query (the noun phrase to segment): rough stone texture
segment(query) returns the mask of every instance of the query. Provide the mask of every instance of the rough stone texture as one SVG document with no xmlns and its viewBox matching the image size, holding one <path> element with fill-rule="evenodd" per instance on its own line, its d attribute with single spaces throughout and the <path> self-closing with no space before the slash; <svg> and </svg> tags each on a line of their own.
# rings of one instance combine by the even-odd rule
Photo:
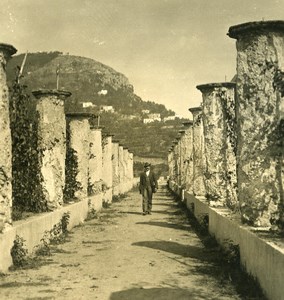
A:
<svg viewBox="0 0 284 300">
<path fill-rule="evenodd" d="M 78 172 L 75 180 L 79 183 L 81 188 L 75 192 L 75 198 L 81 199 L 87 197 L 89 168 L 89 156 L 90 146 L 89 148 L 90 140 L 90 126 L 89 121 L 87 116 L 82 115 L 78 115 L 68 116 L 68 127 L 70 134 L 70 140 L 69 144 L 70 148 L 74 150 L 76 154 L 76 157 L 78 165 Z"/>
<path fill-rule="evenodd" d="M 182 189 L 185 189 L 186 183 L 186 172 L 185 174 L 186 168 L 186 149 L 187 147 L 186 142 L 185 131 L 180 131 L 181 135 L 180 140 L 180 185 Z"/>
<path fill-rule="evenodd" d="M 11 185 L 12 167 L 11 157 L 12 153 L 12 145 L 10 128 L 9 109 L 9 101 L 8 88 L 6 78 L 6 66 L 7 62 L 11 55 L 16 54 L 16 49 L 9 45 L 4 44 L 0 44 L 0 111 L 0 179 L 0 233 L 3 229 L 3 228 L 12 223 L 11 215 L 12 203 L 12 187 Z"/>
<path fill-rule="evenodd" d="M 174 165 L 173 154 L 173 150 L 171 150 L 173 149 L 169 150 L 168 155 L 168 163 L 169 169 L 168 173 L 169 181 L 173 181 L 174 175 L 173 177 Z"/>
<path fill-rule="evenodd" d="M 124 189 L 123 184 L 124 186 L 124 168 L 123 163 L 124 165 L 123 156 L 123 146 L 119 144 L 119 158 L 118 156 L 119 162 L 119 192 L 120 194 L 124 193 Z"/>
<path fill-rule="evenodd" d="M 112 190 L 112 136 L 106 136 L 102 138 L 102 177 L 104 188 L 103 187 L 104 193 L 104 201 L 107 202 L 111 202 L 112 200 L 112 191 L 110 194 L 109 190 Z"/>
<path fill-rule="evenodd" d="M 92 195 L 97 195 L 101 193 L 102 191 L 102 140 L 101 129 L 95 128 L 91 128 L 90 135 L 90 148 L 89 169 L 89 193 Z"/>
<path fill-rule="evenodd" d="M 193 165 L 192 138 L 192 124 L 194 123 L 187 123 L 189 124 L 184 124 L 185 128 L 185 136 L 184 134 L 186 148 L 185 151 L 185 157 L 184 161 L 185 167 L 185 188 L 191 195 L 193 192 Z"/>
<path fill-rule="evenodd" d="M 130 183 L 131 185 L 130 178 L 130 171 L 129 156 L 129 152 L 127 148 L 126 148 L 122 151 L 124 152 L 123 154 L 125 169 L 125 176 L 126 190 L 127 192 L 130 188 Z"/>
<path fill-rule="evenodd" d="M 119 143 L 113 141 L 112 146 L 112 173 L 113 173 L 112 177 L 113 195 L 119 195 L 119 187 L 118 189 L 119 183 Z"/>
<path fill-rule="evenodd" d="M 242 216 L 243 220 L 255 226 L 269 226 L 273 224 L 284 227 L 283 205 L 284 201 L 283 196 L 283 166 L 283 128 L 281 129 L 281 100 L 280 91 L 283 95 L 284 47 L 284 37 L 283 22 L 267 22 L 248 23 L 231 27 L 228 35 L 237 39 L 237 71 L 238 75 L 237 88 L 237 98 L 236 111 L 238 123 L 238 145 L 237 149 L 238 165 L 237 171 L 238 179 L 238 190 Z"/>
<path fill-rule="evenodd" d="M 37 115 L 38 113 L 38 152 L 40 164 L 40 170 L 43 180 L 40 187 L 46 203 L 49 210 L 53 210 L 59 208 L 63 203 L 63 192 L 65 181 L 65 167 L 66 145 L 66 123 L 64 109 L 64 100 L 72 94 L 64 91 L 51 91 L 41 90 L 39 91 L 34 91 L 33 94 L 38 100 L 36 107 Z"/>
<path fill-rule="evenodd" d="M 235 107 L 234 103 L 235 85 L 232 83 L 216 83 L 196 86 L 202 92 L 203 98 L 203 111 L 202 116 L 204 132 L 204 144 L 205 168 L 204 179 L 206 190 L 206 195 L 211 205 L 227 205 L 233 209 L 237 203 L 236 190 L 236 158 L 234 153 L 235 143 Z"/>
<path fill-rule="evenodd" d="M 131 183 L 133 183 L 134 177 L 134 156 L 132 152 L 129 152 L 129 164 L 130 162 L 129 170 Z"/>
<path fill-rule="evenodd" d="M 189 109 L 193 116 L 193 192 L 196 196 L 205 197 L 206 191 L 205 192 L 204 175 L 204 140 L 202 120 L 202 109 L 199 107 L 195 108 L 191 108 Z"/>
<path fill-rule="evenodd" d="M 174 164 L 173 162 L 174 168 L 174 172 L 173 170 L 174 175 L 174 179 L 173 177 L 175 183 L 178 184 L 178 180 L 179 166 L 179 146 L 177 141 L 174 142 L 173 154 L 173 158 Z"/>
</svg>

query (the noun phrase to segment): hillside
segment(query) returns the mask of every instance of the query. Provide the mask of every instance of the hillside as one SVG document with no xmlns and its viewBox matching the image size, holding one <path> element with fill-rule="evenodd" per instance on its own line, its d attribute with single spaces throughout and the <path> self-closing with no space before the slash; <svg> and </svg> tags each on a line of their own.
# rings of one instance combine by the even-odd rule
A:
<svg viewBox="0 0 284 300">
<path fill-rule="evenodd" d="M 148 110 L 152 113 L 160 113 L 162 118 L 171 115 L 175 115 L 173 111 L 169 110 L 163 105 L 148 101 L 144 101 L 134 93 L 134 88 L 129 82 L 126 76 L 103 64 L 92 59 L 77 56 L 65 55 L 59 52 L 53 52 L 49 53 L 33 53 L 28 55 L 21 82 L 27 85 L 27 92 L 41 88 L 52 89 L 56 89 L 56 71 L 59 65 L 59 88 L 69 90 L 73 94 L 66 102 L 66 111 L 74 111 L 87 110 L 82 108 L 82 102 L 90 102 L 97 106 L 102 105 L 112 105 L 116 113 L 102 113 L 101 118 L 101 125 L 105 127 L 105 131 L 114 134 L 116 139 L 118 139 L 139 157 L 146 157 L 159 158 L 165 160 L 167 156 L 167 151 L 178 131 L 181 127 L 182 120 L 178 119 L 164 123 L 162 122 L 155 122 L 148 124 L 143 124 L 141 118 L 142 114 L 142 110 Z M 10 60 L 7 69 L 7 76 L 10 83 L 14 80 L 16 67 L 21 65 L 24 55 L 22 54 L 14 57 Z"/>
<path fill-rule="evenodd" d="M 91 102 L 96 105 L 112 105 L 116 111 L 122 114 L 136 114 L 141 112 L 141 110 L 147 109 L 154 113 L 159 112 L 163 116 L 167 116 L 175 113 L 168 109 L 163 105 L 148 101 L 144 101 L 134 93 L 134 88 L 129 82 L 126 76 L 103 64 L 92 59 L 78 56 L 74 56 L 57 52 L 51 52 L 49 53 L 30 53 L 28 54 L 21 82 L 28 86 L 28 91 L 42 88 L 51 89 L 56 88 L 56 71 L 59 65 L 59 88 L 72 92 L 72 96 L 68 100 L 65 108 L 69 111 L 78 111 L 82 106 L 81 102 Z M 20 66 L 24 58 L 24 54 L 20 54 L 12 58 L 7 67 L 7 75 L 9 82 L 15 78 L 15 71 L 17 66 Z M 100 93 L 103 91 L 108 93 Z"/>
</svg>

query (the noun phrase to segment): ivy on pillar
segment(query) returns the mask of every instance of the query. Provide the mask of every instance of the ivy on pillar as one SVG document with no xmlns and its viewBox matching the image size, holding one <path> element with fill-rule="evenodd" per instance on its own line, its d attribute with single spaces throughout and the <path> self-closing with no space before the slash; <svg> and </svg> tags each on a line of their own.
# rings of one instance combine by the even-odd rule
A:
<svg viewBox="0 0 284 300">
<path fill-rule="evenodd" d="M 18 51 L 12 46 L 7 44 L 0 43 L 0 89 L 0 133 L 1 137 L 0 142 L 0 233 L 5 226 L 12 223 L 11 215 L 12 205 L 12 188 L 11 184 L 12 168 L 12 144 L 10 127 L 9 108 L 9 98 L 7 82 L 6 75 L 6 67 L 7 63 L 11 56 Z"/>
<path fill-rule="evenodd" d="M 195 107 L 189 109 L 193 116 L 193 192 L 195 196 L 201 197 L 205 197 L 206 193 L 204 181 L 204 172 L 205 168 L 204 161 L 204 138 L 202 120 L 202 107 Z"/>
<path fill-rule="evenodd" d="M 230 27 L 228 35 L 236 40 L 237 54 L 237 99 L 236 107 L 237 127 L 237 165 L 238 191 L 242 217 L 243 221 L 254 226 L 265 226 L 283 229 L 284 225 L 283 164 L 284 139 L 283 120 L 284 70 L 284 21 L 264 21 L 260 22 L 250 22 Z"/>
<path fill-rule="evenodd" d="M 74 200 L 81 200 L 86 197 L 87 197 L 88 193 L 89 167 L 90 145 L 90 124 L 89 120 L 95 116 L 90 113 L 83 112 L 79 113 L 66 113 L 67 123 L 67 144 L 66 167 L 66 175 L 64 195 L 64 201 L 67 202 Z"/>
<path fill-rule="evenodd" d="M 36 106 L 38 132 L 37 130 L 38 140 L 37 149 L 39 165 L 39 171 L 43 182 L 39 182 L 39 188 L 42 192 L 43 199 L 37 199 L 42 202 L 39 206 L 44 211 L 46 206 L 46 210 L 53 210 L 59 208 L 63 203 L 63 192 L 65 181 L 65 167 L 66 145 L 66 125 L 64 107 L 64 102 L 66 98 L 71 96 L 71 92 L 56 90 L 37 90 L 32 92 L 36 99 L 38 100 Z"/>
<path fill-rule="evenodd" d="M 230 82 L 214 83 L 199 85 L 196 87 L 202 92 L 203 102 L 202 106 L 203 110 L 202 114 L 204 134 L 204 143 L 205 169 L 204 178 L 207 198 L 212 206 L 226 206 L 235 209 L 237 205 L 236 184 L 237 186 L 236 175 L 236 158 L 235 154 L 236 144 L 236 134 L 235 125 L 236 121 L 235 114 L 235 84 Z"/>
<path fill-rule="evenodd" d="M 185 155 L 184 159 L 185 177 L 185 190 L 191 194 L 193 194 L 193 167 L 192 146 L 192 131 L 193 121 L 189 120 L 183 123 L 183 124 L 185 132 L 185 137 L 184 135 L 185 143 Z"/>
</svg>

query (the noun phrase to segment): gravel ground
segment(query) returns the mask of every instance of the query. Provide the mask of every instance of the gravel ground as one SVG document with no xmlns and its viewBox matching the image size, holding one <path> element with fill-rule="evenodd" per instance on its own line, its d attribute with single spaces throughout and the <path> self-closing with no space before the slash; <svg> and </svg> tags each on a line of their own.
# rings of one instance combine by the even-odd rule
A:
<svg viewBox="0 0 284 300">
<path fill-rule="evenodd" d="M 186 216 L 163 186 L 154 197 L 152 215 L 142 216 L 141 211 L 141 197 L 137 191 L 130 192 L 127 197 L 109 207 L 102 210 L 96 217 L 73 229 L 64 243 L 52 248 L 52 256 L 47 256 L 37 262 L 33 268 L 14 270 L 0 277 L 0 299 L 95 299 L 104 300 L 145 299 L 149 300 L 190 299 L 242 299 L 236 292 L 234 287 L 228 283 L 221 283 L 212 270 L 216 269 L 213 254 L 205 248 L 191 227 Z"/>
</svg>

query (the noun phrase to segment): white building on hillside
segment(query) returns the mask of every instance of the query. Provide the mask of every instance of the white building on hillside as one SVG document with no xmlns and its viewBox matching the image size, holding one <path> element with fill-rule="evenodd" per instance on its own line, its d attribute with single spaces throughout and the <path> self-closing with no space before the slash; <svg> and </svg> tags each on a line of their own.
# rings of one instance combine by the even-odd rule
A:
<svg viewBox="0 0 284 300">
<path fill-rule="evenodd" d="M 105 112 L 109 112 L 113 113 L 114 111 L 114 110 L 113 106 L 103 105 L 100 106 L 100 111 Z"/>
</svg>

